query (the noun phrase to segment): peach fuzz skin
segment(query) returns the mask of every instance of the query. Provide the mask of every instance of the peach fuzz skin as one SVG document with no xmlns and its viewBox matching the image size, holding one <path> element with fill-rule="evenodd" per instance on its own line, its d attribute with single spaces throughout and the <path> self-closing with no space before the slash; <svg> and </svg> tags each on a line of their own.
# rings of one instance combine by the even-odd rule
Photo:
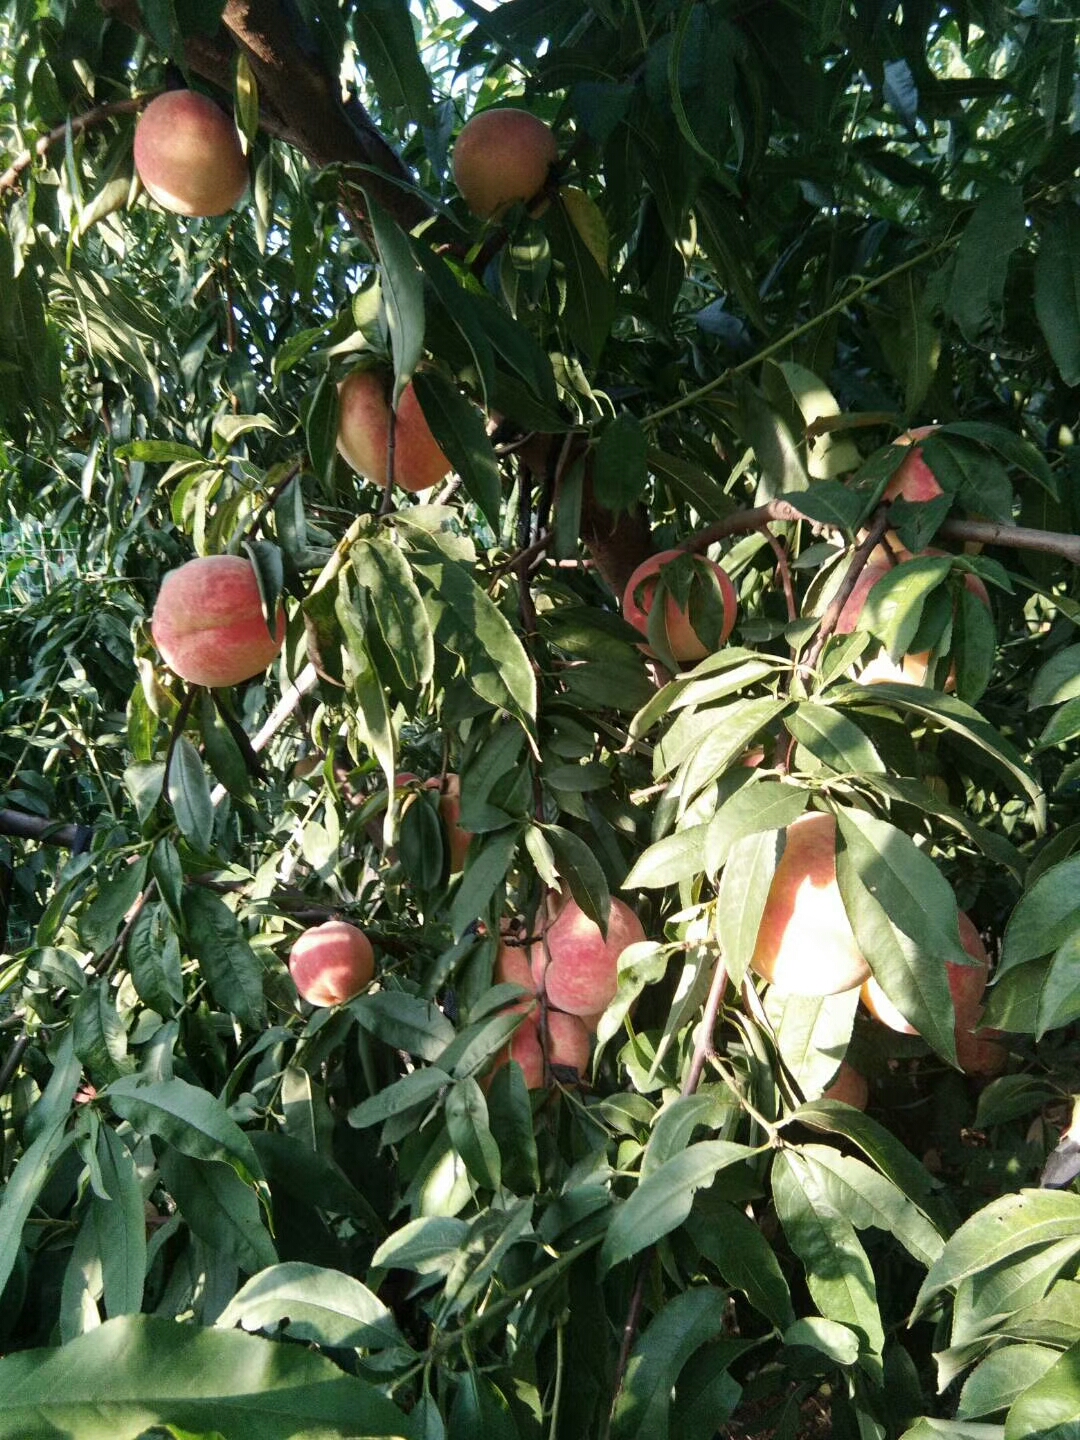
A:
<svg viewBox="0 0 1080 1440">
<path fill-rule="evenodd" d="M 164 209 L 190 217 L 222 215 L 234 207 L 247 189 L 248 169 L 234 121 L 206 95 L 184 89 L 168 91 L 156 97 L 143 110 L 137 123 L 134 142 L 135 167 L 146 190 Z"/>
<path fill-rule="evenodd" d="M 325 1007 L 341 1004 L 362 992 L 372 981 L 375 969 L 373 947 L 364 932 L 347 922 L 332 920 L 303 932 L 293 945 L 289 958 L 289 969 L 299 994 L 313 1005 Z"/>
<path fill-rule="evenodd" d="M 680 557 L 684 552 L 672 548 L 651 556 L 634 570 L 625 588 L 622 601 L 623 618 L 641 633 L 646 636 L 660 566 Z M 680 662 L 700 660 L 711 652 L 691 626 L 687 612 L 680 608 L 673 597 L 669 595 L 666 602 L 665 619 L 668 641 L 673 657 Z M 735 622 L 737 607 L 737 597 L 731 581 L 722 567 L 715 562 L 709 562 L 717 576 L 722 594 L 725 618 L 720 640 L 721 645 L 728 639 Z"/>
<path fill-rule="evenodd" d="M 539 1012 L 528 1013 L 508 1043 L 498 1054 L 487 1078 L 488 1084 L 496 1071 L 513 1059 L 521 1066 L 528 1090 L 541 1089 L 547 1085 L 550 1071 L 555 1068 L 567 1069 L 583 1077 L 587 1072 L 591 1054 L 591 1037 L 580 1017 L 549 1009 L 546 1016 L 546 1041 L 547 1063 L 545 1067 L 545 1048 Z M 512 1008 L 527 1011 L 532 1002 L 524 1001 Z"/>
<path fill-rule="evenodd" d="M 285 635 L 285 609 L 279 607 L 274 635 L 270 634 L 263 613 L 254 569 L 249 560 L 238 556 L 223 555 L 197 558 L 164 576 L 151 619 L 151 634 L 166 664 L 180 678 L 194 684 L 218 688 L 240 683 L 263 671 L 280 651 Z"/>
<path fill-rule="evenodd" d="M 339 386 L 338 450 L 357 473 L 379 485 L 385 484 L 387 469 L 390 419 L 389 378 L 379 370 L 356 370 L 345 378 Z M 409 493 L 417 493 L 433 487 L 450 473 L 451 464 L 433 438 L 411 382 L 403 390 L 396 412 L 394 443 L 394 482 Z"/>
<path fill-rule="evenodd" d="M 551 166 L 557 158 L 557 145 L 550 127 L 530 113 L 516 108 L 506 107 L 485 110 L 474 115 L 463 127 L 453 148 L 452 167 L 454 181 L 470 210 L 480 218 L 496 218 L 513 204 L 532 200 L 545 186 Z"/>
<path fill-rule="evenodd" d="M 572 899 L 567 901 L 546 931 L 545 941 L 529 947 L 533 980 L 538 992 L 542 989 L 550 1005 L 570 1014 L 593 1019 L 603 1012 L 614 996 L 618 986 L 618 958 L 627 945 L 646 939 L 644 930 L 636 913 L 622 901 L 612 898 L 606 940 L 596 925 Z"/>
<path fill-rule="evenodd" d="M 818 997 L 838 993 L 860 986 L 870 973 L 843 906 L 836 878 L 836 820 L 831 814 L 815 812 L 801 816 L 787 828 L 785 848 L 776 869 L 763 914 L 750 967 L 783 993 Z"/>
<path fill-rule="evenodd" d="M 865 1110 L 869 1097 L 869 1086 L 866 1077 L 847 1061 L 843 1060 L 836 1075 L 831 1083 L 823 1093 L 821 1098 L 839 1100 L 860 1110 Z"/>
</svg>

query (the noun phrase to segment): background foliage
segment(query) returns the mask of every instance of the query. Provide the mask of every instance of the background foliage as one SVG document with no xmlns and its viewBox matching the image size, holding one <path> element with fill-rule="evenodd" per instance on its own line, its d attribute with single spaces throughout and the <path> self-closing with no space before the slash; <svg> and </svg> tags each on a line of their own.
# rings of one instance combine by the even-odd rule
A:
<svg viewBox="0 0 1080 1440">
<path fill-rule="evenodd" d="M 402 0 L 9 0 L 1 7 L 0 348 L 0 911 L 0 1348 L 0 1436 L 410 1437 L 1015 1436 L 1071 1433 L 1080 1421 L 1080 1199 L 1040 1183 L 1077 1085 L 1077 557 L 1080 250 L 1077 24 L 1069 0 L 943 4 L 793 0 L 527 0 L 408 9 Z M 519 1019 L 491 977 L 500 922 L 527 934 L 556 881 L 599 918 L 616 892 L 640 912 L 650 942 L 626 952 L 589 1077 L 530 1094 L 514 1066 L 477 1083 Z M 839 813 L 843 896 L 877 977 L 912 1007 L 927 1040 L 887 1032 L 843 996 L 787 1000 L 743 979 L 785 827 L 810 806 Z M 156 666 L 147 621 L 162 574 L 193 554 L 248 552 L 291 614 L 282 662 L 222 701 L 197 696 L 177 739 L 182 689 Z M 924 453 L 946 494 L 891 514 L 905 544 L 950 546 L 951 561 L 904 574 L 875 629 L 894 650 L 931 649 L 956 691 L 850 681 L 866 633 L 816 638 L 821 613 L 904 452 L 888 443 L 909 424 L 940 424 Z M 131 172 L 135 100 L 187 78 L 233 105 L 250 142 L 251 194 L 222 220 L 177 220 L 143 198 Z M 336 456 L 336 384 L 363 354 L 410 374 L 460 480 L 392 510 Z M 729 645 L 676 675 L 643 657 L 616 601 L 638 560 L 689 538 L 721 559 L 739 592 L 740 620 Z M 474 105 L 523 104 L 556 129 L 560 187 L 543 213 L 484 227 L 467 213 L 447 173 L 451 139 Z M 997 965 L 986 1021 L 1009 1034 L 1006 1072 L 989 1081 L 957 1070 L 940 958 L 957 950 L 956 903 L 976 920 Z M 376 941 L 377 987 L 334 1012 L 300 1003 L 283 962 L 298 931 L 333 914 L 355 920 Z M 475 838 L 454 875 L 432 794 L 386 797 L 400 771 L 461 775 L 462 822 Z M 822 1097 L 845 1054 L 871 1081 L 867 1113 Z M 987 583 L 992 610 L 963 600 L 966 571 Z M 256 770 L 242 742 L 271 718 Z"/>
</svg>

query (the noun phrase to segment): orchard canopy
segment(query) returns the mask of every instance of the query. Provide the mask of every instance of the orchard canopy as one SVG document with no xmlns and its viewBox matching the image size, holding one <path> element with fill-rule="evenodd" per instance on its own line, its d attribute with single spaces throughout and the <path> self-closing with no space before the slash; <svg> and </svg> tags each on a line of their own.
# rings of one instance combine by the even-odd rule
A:
<svg viewBox="0 0 1080 1440">
<path fill-rule="evenodd" d="M 1 0 L 0 32 L 0 1440 L 330 1440 L 719 1440 L 723 1437 L 1003 1440 L 1077 1434 L 1080 1416 L 1080 1142 L 1070 1131 L 1080 1076 L 1080 37 L 1074 0 Z"/>
</svg>

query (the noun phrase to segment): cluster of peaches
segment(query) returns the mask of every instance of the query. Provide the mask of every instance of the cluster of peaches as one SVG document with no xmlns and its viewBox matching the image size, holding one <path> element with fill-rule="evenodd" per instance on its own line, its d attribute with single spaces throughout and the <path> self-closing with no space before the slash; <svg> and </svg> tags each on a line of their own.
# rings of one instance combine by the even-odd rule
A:
<svg viewBox="0 0 1080 1440">
<path fill-rule="evenodd" d="M 524 1019 L 497 1063 L 518 1062 L 531 1088 L 547 1085 L 558 1073 L 585 1074 L 597 1021 L 615 994 L 620 951 L 645 936 L 639 918 L 626 904 L 613 900 L 607 936 L 568 898 L 529 944 L 501 944 L 493 978 L 522 986 L 529 994 L 516 1004 Z M 878 987 L 857 947 L 836 883 L 834 818 L 816 811 L 791 824 L 760 928 L 752 968 L 783 992 L 823 995 L 861 986 L 864 1003 L 880 1022 L 910 1034 L 915 1030 Z M 165 576 L 152 617 L 153 641 L 176 676 L 195 684 L 221 688 L 249 679 L 271 663 L 285 640 L 285 614 L 280 604 L 271 624 L 264 612 L 256 572 L 249 561 L 231 554 L 196 559 Z M 247 164 L 234 122 L 208 97 L 186 89 L 163 93 L 145 107 L 135 133 L 135 163 L 144 187 L 163 208 L 188 216 L 220 215 L 235 206 L 247 187 Z M 462 128 L 453 153 L 453 178 L 474 214 L 496 220 L 514 203 L 542 209 L 558 153 L 550 128 L 525 111 L 497 107 L 477 114 Z M 377 368 L 350 373 L 339 388 L 339 451 L 359 474 L 381 483 L 385 478 L 391 423 L 394 427 L 395 482 L 417 493 L 438 484 L 452 468 L 429 430 L 411 382 L 391 415 L 388 375 Z M 338 1005 L 369 987 L 375 976 L 374 948 L 361 929 L 336 919 L 303 932 L 292 948 L 289 965 L 299 993 L 314 1005 Z M 996 1073 L 1006 1057 L 992 1035 L 977 1035 L 989 961 L 969 917 L 961 914 L 961 940 L 973 964 L 948 966 L 960 1067 L 971 1073 Z M 621 601 L 625 619 L 646 638 L 657 591 L 665 596 L 663 624 L 669 654 L 679 663 L 695 663 L 711 649 L 665 582 L 664 568 L 684 555 L 672 549 L 651 557 L 631 575 Z M 911 433 L 900 440 L 913 446 L 886 491 L 886 499 L 927 500 L 942 492 Z M 853 631 L 871 590 L 907 552 L 894 543 L 871 558 L 838 619 L 837 633 Z M 735 623 L 737 594 L 720 564 L 699 558 L 694 585 L 712 585 L 723 621 L 711 626 L 713 644 L 726 642 Z M 453 871 L 462 869 L 470 836 L 460 826 L 456 776 L 437 784 Z M 900 678 L 925 683 L 929 656 L 910 654 L 897 663 L 882 654 L 863 668 L 862 679 Z M 864 1105 L 866 1081 L 844 1064 L 832 1093 Z M 974 576 L 964 581 L 988 605 L 985 589 Z"/>
</svg>

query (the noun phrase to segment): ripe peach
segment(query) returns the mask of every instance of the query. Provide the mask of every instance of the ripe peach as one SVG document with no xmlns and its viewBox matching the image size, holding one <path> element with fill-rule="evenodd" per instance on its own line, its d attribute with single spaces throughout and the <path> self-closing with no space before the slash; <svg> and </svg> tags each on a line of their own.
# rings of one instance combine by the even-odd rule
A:
<svg viewBox="0 0 1080 1440">
<path fill-rule="evenodd" d="M 924 686 L 927 682 L 931 659 L 929 651 L 906 654 L 894 661 L 883 648 L 868 662 L 859 664 L 858 677 L 864 685 L 885 680 Z M 842 608 L 835 627 L 835 634 L 842 635 L 852 633 L 857 627 L 859 618 L 873 587 L 895 568 L 889 561 L 874 562 L 873 557 L 859 574 L 855 587 Z M 978 576 L 969 572 L 964 574 L 964 586 L 990 609 L 990 598 L 985 586 Z M 898 565 L 922 556 L 941 556 L 944 552 L 928 548 L 916 557 L 902 547 L 896 551 Z M 955 689 L 955 668 L 951 667 L 942 688 L 947 692 Z"/>
<path fill-rule="evenodd" d="M 644 929 L 636 913 L 622 901 L 612 898 L 606 937 L 574 900 L 570 898 L 547 929 L 544 941 L 531 947 L 532 976 L 538 990 L 543 989 L 549 1003 L 557 1009 L 579 1017 L 596 1018 L 607 1006 L 617 991 L 619 954 L 629 945 L 645 939 Z"/>
<path fill-rule="evenodd" d="M 452 165 L 454 181 L 471 211 L 480 218 L 497 218 L 516 201 L 527 202 L 537 196 L 547 182 L 549 171 L 558 154 L 554 135 L 547 125 L 529 112 L 510 107 L 488 109 L 473 115 L 463 127 L 453 148 Z"/>
<path fill-rule="evenodd" d="M 623 615 L 627 622 L 643 634 L 647 634 L 649 618 L 661 566 L 681 556 L 685 552 L 675 549 L 670 549 L 651 556 L 635 569 L 626 585 L 622 602 Z M 694 661 L 704 658 L 710 650 L 692 627 L 687 611 L 680 608 L 674 597 L 669 594 L 666 601 L 665 620 L 668 642 L 675 660 Z M 737 599 L 734 587 L 726 572 L 715 562 L 709 561 L 720 584 L 724 610 L 724 620 L 720 638 L 721 645 L 728 639 L 736 619 Z"/>
<path fill-rule="evenodd" d="M 911 451 L 891 478 L 882 498 L 890 501 L 900 498 L 915 503 L 936 498 L 943 493 L 942 488 L 922 456 L 922 449 L 916 442 L 938 430 L 936 424 L 914 428 L 897 437 L 893 444 L 912 447 Z"/>
<path fill-rule="evenodd" d="M 964 949 L 978 963 L 969 967 L 949 961 L 944 963 L 955 1012 L 957 1033 L 970 1031 L 980 1011 L 989 971 L 989 958 L 976 928 L 966 913 L 961 911 L 959 917 L 961 943 Z M 877 1020 L 897 1032 L 912 1035 L 918 1033 L 889 999 L 876 979 L 872 975 L 863 985 L 860 994 L 864 1005 Z"/>
<path fill-rule="evenodd" d="M 1008 1050 L 1002 1042 L 1004 1032 L 994 1029 L 989 1029 L 977 1034 L 971 1029 L 956 1033 L 957 1060 L 961 1070 L 966 1074 L 989 1078 L 996 1076 L 1004 1070 L 1008 1062 Z"/>
<path fill-rule="evenodd" d="M 339 423 L 337 444 L 339 452 L 360 475 L 381 485 L 385 483 L 388 459 L 390 413 L 388 377 L 380 370 L 355 370 L 339 386 Z M 411 381 L 402 393 L 396 412 L 394 468 L 395 483 L 413 494 L 430 488 L 446 477 L 452 467 L 434 439 L 422 411 Z"/>
<path fill-rule="evenodd" d="M 832 814 L 812 812 L 802 815 L 787 828 L 785 848 L 776 869 L 761 920 L 751 967 L 783 993 L 816 996 L 840 993 L 863 983 L 869 972 L 846 913 L 836 879 L 836 821 Z"/>
<path fill-rule="evenodd" d="M 582 1020 L 576 1016 L 549 1009 L 546 1018 L 547 1071 L 545 1067 L 545 1046 L 539 1013 L 527 1014 L 508 1044 L 497 1056 L 489 1076 L 512 1059 L 522 1067 L 528 1089 L 544 1088 L 551 1070 L 557 1067 L 575 1071 L 581 1077 L 587 1072 L 591 1050 L 591 1038 Z M 521 1002 L 523 1008 L 532 1002 Z"/>
<path fill-rule="evenodd" d="M 424 788 L 440 791 L 439 808 L 444 827 L 450 859 L 450 873 L 455 874 L 463 870 L 467 853 L 473 834 L 460 826 L 460 780 L 458 775 L 450 773 L 441 778 L 433 777 L 424 782 Z"/>
<path fill-rule="evenodd" d="M 293 945 L 288 962 L 291 975 L 301 996 L 315 1006 L 334 1006 L 353 998 L 370 984 L 375 970 L 373 947 L 364 932 L 347 922 L 332 920 L 303 931 Z"/>
<path fill-rule="evenodd" d="M 148 193 L 165 209 L 184 216 L 216 216 L 234 208 L 248 185 L 248 168 L 233 120 L 210 98 L 198 92 L 182 89 L 165 92 L 151 101 L 142 112 L 135 128 L 134 161 L 141 180 Z"/>
<path fill-rule="evenodd" d="M 519 985 L 531 992 L 535 989 L 530 963 L 531 946 L 512 946 L 502 942 L 497 952 L 493 973 L 494 983 L 511 983 Z"/>
<path fill-rule="evenodd" d="M 867 1078 L 846 1060 L 842 1060 L 838 1071 L 831 1084 L 823 1093 L 821 1098 L 840 1100 L 860 1110 L 865 1110 L 869 1097 L 869 1088 Z"/>
<path fill-rule="evenodd" d="M 262 672 L 280 651 L 285 635 L 285 609 L 279 607 L 274 633 L 270 634 L 263 614 L 255 572 L 250 560 L 232 554 L 197 558 L 165 574 L 151 619 L 151 634 L 166 664 L 181 679 L 215 688 L 233 685 Z"/>
</svg>

